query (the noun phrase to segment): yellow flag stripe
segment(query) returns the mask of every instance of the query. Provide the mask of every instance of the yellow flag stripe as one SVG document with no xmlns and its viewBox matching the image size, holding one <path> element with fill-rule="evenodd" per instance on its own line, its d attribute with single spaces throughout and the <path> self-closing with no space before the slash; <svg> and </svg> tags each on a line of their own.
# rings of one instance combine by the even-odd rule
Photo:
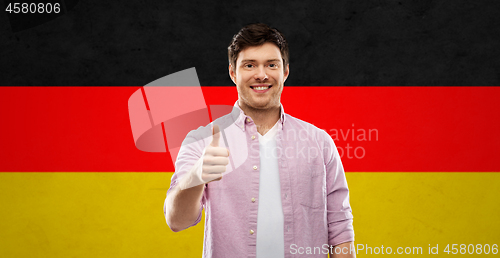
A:
<svg viewBox="0 0 500 258">
<path fill-rule="evenodd" d="M 203 222 L 197 226 L 178 233 L 171 232 L 165 222 L 162 209 L 166 191 L 170 183 L 171 173 L 35 173 L 0 173 L 1 196 L 0 235 L 1 240 L 0 257 L 200 257 L 202 252 L 203 234 Z M 446 244 L 500 244 L 500 173 L 403 173 L 392 172 L 388 173 L 346 173 L 350 189 L 357 245 L 372 247 L 391 247 L 395 252 L 397 247 L 422 247 L 425 255 L 429 246 L 439 245 L 441 257 Z M 363 250 L 358 255 L 364 255 Z"/>
</svg>

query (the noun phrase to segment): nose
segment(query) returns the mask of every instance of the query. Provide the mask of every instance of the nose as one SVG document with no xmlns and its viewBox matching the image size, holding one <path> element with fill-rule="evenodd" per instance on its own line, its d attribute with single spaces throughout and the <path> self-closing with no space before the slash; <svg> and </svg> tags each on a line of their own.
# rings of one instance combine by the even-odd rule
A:
<svg viewBox="0 0 500 258">
<path fill-rule="evenodd" d="M 265 67 L 262 67 L 262 66 L 257 69 L 255 74 L 254 77 L 255 80 L 260 80 L 262 81 L 268 79 L 268 78 Z"/>
</svg>

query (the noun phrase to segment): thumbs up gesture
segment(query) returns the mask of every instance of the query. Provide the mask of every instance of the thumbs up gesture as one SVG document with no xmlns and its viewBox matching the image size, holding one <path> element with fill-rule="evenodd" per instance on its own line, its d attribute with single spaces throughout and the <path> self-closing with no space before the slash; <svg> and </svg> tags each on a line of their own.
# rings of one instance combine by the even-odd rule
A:
<svg viewBox="0 0 500 258">
<path fill-rule="evenodd" d="M 179 183 L 179 186 L 182 190 L 207 183 L 213 181 L 222 180 L 222 173 L 224 173 L 229 162 L 229 150 L 219 146 L 220 136 L 220 131 L 219 126 L 214 124 L 212 131 L 212 140 L 210 144 L 206 146 L 201 157 L 199 159 L 188 172 L 183 177 Z"/>
<path fill-rule="evenodd" d="M 222 177 L 222 173 L 224 173 L 229 162 L 229 150 L 223 147 L 219 147 L 220 135 L 220 131 L 219 126 L 214 124 L 212 131 L 212 141 L 205 149 L 203 157 L 202 155 L 203 160 L 202 171 L 202 179 L 204 182 L 208 182 L 216 180 L 220 180 Z"/>
</svg>

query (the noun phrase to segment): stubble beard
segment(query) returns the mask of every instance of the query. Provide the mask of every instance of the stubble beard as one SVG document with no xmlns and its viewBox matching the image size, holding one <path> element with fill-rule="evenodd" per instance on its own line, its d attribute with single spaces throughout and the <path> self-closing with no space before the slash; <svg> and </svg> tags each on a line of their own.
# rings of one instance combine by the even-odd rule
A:
<svg viewBox="0 0 500 258">
<path fill-rule="evenodd" d="M 244 108 L 248 109 L 249 112 L 254 113 L 265 113 L 275 108 L 279 108 L 280 106 L 280 99 L 283 88 L 283 86 L 281 86 L 281 88 L 279 92 L 271 96 L 269 101 L 262 106 L 257 106 L 255 102 L 252 102 L 253 97 L 252 96 L 252 90 L 250 87 L 250 91 L 247 92 L 248 94 L 241 95 L 239 92 L 239 103 L 241 108 L 242 103 L 240 102 L 243 102 Z M 273 87 L 280 87 L 280 85 L 278 85 L 274 84 Z M 277 94 L 278 96 L 275 95 Z"/>
</svg>

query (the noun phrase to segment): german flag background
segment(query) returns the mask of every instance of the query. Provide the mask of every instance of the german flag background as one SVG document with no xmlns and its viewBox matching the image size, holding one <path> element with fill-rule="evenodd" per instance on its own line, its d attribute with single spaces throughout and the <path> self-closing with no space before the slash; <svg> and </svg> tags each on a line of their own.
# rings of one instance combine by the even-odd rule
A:
<svg viewBox="0 0 500 258">
<path fill-rule="evenodd" d="M 500 66 L 498 2 L 438 1 L 335 1 L 236 4 L 212 4 L 200 1 L 179 1 L 156 3 L 145 1 L 121 1 L 88 2 L 64 0 L 61 15 L 8 14 L 2 18 L 0 74 L 0 136 L 0 257 L 200 257 L 202 253 L 203 223 L 178 233 L 170 232 L 162 213 L 163 202 L 174 170 L 169 153 L 149 153 L 138 150 L 134 144 L 127 106 L 128 98 L 142 86 L 163 76 L 191 67 L 196 69 L 207 105 L 234 105 L 237 93 L 227 74 L 226 48 L 233 34 L 247 23 L 259 21 L 268 23 L 284 32 L 290 44 L 291 57 L 290 72 L 282 97 L 285 112 L 325 130 L 334 139 L 342 158 L 350 190 L 358 256 L 397 254 L 405 256 L 497 256 L 500 242 L 500 163 L 498 158 L 500 123 L 500 87 L 483 87 L 500 85 Z"/>
</svg>

